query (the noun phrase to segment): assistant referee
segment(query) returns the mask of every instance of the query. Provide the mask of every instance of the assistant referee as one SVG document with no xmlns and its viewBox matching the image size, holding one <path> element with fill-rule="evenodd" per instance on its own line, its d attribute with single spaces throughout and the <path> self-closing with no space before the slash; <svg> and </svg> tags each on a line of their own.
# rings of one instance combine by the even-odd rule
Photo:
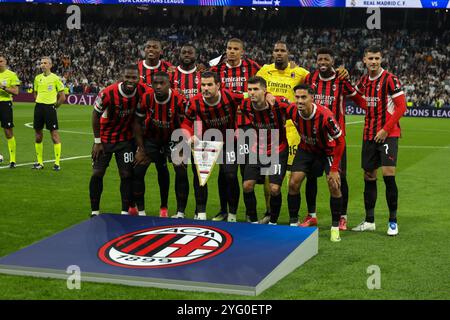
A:
<svg viewBox="0 0 450 320">
<path fill-rule="evenodd" d="M 9 168 L 14 169 L 16 166 L 16 141 L 13 132 L 14 123 L 13 125 L 12 95 L 18 95 L 20 82 L 16 74 L 7 68 L 7 62 L 6 57 L 0 55 L 0 120 L 2 128 L 4 128 L 5 135 L 7 140 L 10 159 Z"/>
<path fill-rule="evenodd" d="M 34 111 L 34 118 L 33 127 L 35 130 L 35 145 L 37 160 L 32 169 L 40 170 L 44 168 L 43 161 L 43 129 L 45 123 L 47 130 L 50 131 L 52 140 L 54 144 L 55 163 L 52 170 L 59 171 L 60 169 L 61 143 L 58 131 L 58 123 L 56 110 L 65 100 L 64 86 L 60 78 L 51 72 L 52 60 L 48 57 L 42 57 L 40 63 L 40 67 L 43 73 L 36 76 L 34 80 L 34 92 L 36 104 Z"/>
</svg>

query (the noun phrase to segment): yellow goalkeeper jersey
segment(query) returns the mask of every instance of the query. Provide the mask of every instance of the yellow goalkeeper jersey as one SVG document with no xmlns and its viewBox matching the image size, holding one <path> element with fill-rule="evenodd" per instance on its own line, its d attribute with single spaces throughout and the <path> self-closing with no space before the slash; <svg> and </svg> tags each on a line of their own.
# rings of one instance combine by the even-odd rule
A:
<svg viewBox="0 0 450 320">
<path fill-rule="evenodd" d="M 276 96 L 283 96 L 293 103 L 295 99 L 293 88 L 298 85 L 304 83 L 306 75 L 310 73 L 306 69 L 299 67 L 292 68 L 289 66 L 283 70 L 279 70 L 275 68 L 275 64 L 268 65 L 265 65 L 255 74 L 264 78 L 267 83 L 267 91 Z M 300 137 L 296 129 L 291 120 L 286 121 L 286 133 L 289 146 L 289 152 L 288 165 L 292 165 L 293 159 L 294 159 L 297 147 L 300 142 Z"/>
</svg>

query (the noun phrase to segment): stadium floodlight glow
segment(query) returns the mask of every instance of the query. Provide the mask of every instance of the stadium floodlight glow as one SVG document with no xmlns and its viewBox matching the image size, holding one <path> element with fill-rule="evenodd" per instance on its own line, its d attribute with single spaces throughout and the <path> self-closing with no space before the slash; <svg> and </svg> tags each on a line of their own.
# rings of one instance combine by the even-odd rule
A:
<svg viewBox="0 0 450 320">
<path fill-rule="evenodd" d="M 242 7 L 240 7 L 240 10 L 244 10 L 244 8 Z"/>
</svg>

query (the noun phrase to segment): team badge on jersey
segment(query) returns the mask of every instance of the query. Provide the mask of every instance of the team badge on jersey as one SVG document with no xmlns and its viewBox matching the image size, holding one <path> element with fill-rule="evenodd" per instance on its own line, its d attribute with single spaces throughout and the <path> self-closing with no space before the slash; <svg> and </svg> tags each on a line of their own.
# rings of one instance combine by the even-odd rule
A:
<svg viewBox="0 0 450 320">
<path fill-rule="evenodd" d="M 171 226 L 162 226 L 145 229 L 125 234 L 118 237 L 108 242 L 101 247 L 98 252 L 98 256 L 104 263 L 118 267 L 143 269 L 144 268 L 166 268 L 195 263 L 207 259 L 209 259 L 227 250 L 231 245 L 233 241 L 232 237 L 228 232 L 214 227 L 193 225 L 175 225 Z"/>
<path fill-rule="evenodd" d="M 291 78 L 293 78 L 294 80 L 295 76 L 295 72 L 292 72 L 291 74 Z"/>
</svg>

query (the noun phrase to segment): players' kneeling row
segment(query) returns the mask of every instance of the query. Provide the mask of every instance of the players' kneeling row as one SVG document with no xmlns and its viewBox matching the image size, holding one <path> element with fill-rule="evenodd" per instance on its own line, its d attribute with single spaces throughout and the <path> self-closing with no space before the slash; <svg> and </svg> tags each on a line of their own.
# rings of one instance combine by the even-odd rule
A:
<svg viewBox="0 0 450 320">
<path fill-rule="evenodd" d="M 251 156 L 257 154 L 257 160 L 252 162 L 246 161 L 243 170 L 244 200 L 250 222 L 257 222 L 254 187 L 262 171 L 266 171 L 270 185 L 270 204 L 271 214 L 269 219 L 272 224 L 277 224 L 282 202 L 281 187 L 287 169 L 287 143 L 285 125 L 286 119 L 291 119 L 302 138 L 298 156 L 292 167 L 288 200 L 292 225 L 298 222 L 300 184 L 315 159 L 328 164 L 327 173 L 332 198 L 331 203 L 333 220 L 332 241 L 340 241 L 339 232 L 336 228 L 340 215 L 340 196 L 338 166 L 345 144 L 338 124 L 329 110 L 313 102 L 313 91 L 308 85 L 294 87 L 296 104 L 290 104 L 285 98 L 267 95 L 265 79 L 253 76 L 248 82 L 248 98 L 220 88 L 220 82 L 215 73 L 205 72 L 201 78 L 201 92 L 187 103 L 184 97 L 171 89 L 168 73 L 158 72 L 153 76 L 152 89 L 145 88 L 141 93 L 138 85 L 139 75 L 135 66 L 130 65 L 123 70 L 123 78 L 121 82 L 111 85 L 101 92 L 95 102 L 92 120 L 95 139 L 92 153 L 93 163 L 93 173 L 90 183 L 90 191 L 92 214 L 98 215 L 104 175 L 114 152 L 121 180 L 122 213 L 127 215 L 130 205 L 136 204 L 140 215 L 145 215 L 144 200 L 145 185 L 144 176 L 151 161 L 161 167 L 166 166 L 167 155 L 173 151 L 170 147 L 174 130 L 182 128 L 189 143 L 194 141 L 194 122 L 201 121 L 203 135 L 207 129 L 218 129 L 225 138 L 227 130 L 237 129 L 245 135 L 248 130 L 257 137 L 245 146 Z M 227 182 L 228 221 L 236 221 L 236 214 L 239 202 L 240 190 L 237 176 L 238 166 L 235 158 L 222 151 L 220 169 Z M 177 217 L 183 218 L 189 191 L 186 162 L 174 165 L 176 176 Z M 206 220 L 207 185 L 200 186 L 197 171 L 193 169 L 197 219 Z M 271 164 L 264 164 L 259 160 L 263 156 L 271 158 Z M 259 130 L 265 130 L 265 138 L 261 139 Z M 273 141 L 271 131 L 276 132 L 277 138 Z M 134 140 L 137 147 L 134 160 Z M 272 144 L 277 145 L 274 152 Z"/>
</svg>

